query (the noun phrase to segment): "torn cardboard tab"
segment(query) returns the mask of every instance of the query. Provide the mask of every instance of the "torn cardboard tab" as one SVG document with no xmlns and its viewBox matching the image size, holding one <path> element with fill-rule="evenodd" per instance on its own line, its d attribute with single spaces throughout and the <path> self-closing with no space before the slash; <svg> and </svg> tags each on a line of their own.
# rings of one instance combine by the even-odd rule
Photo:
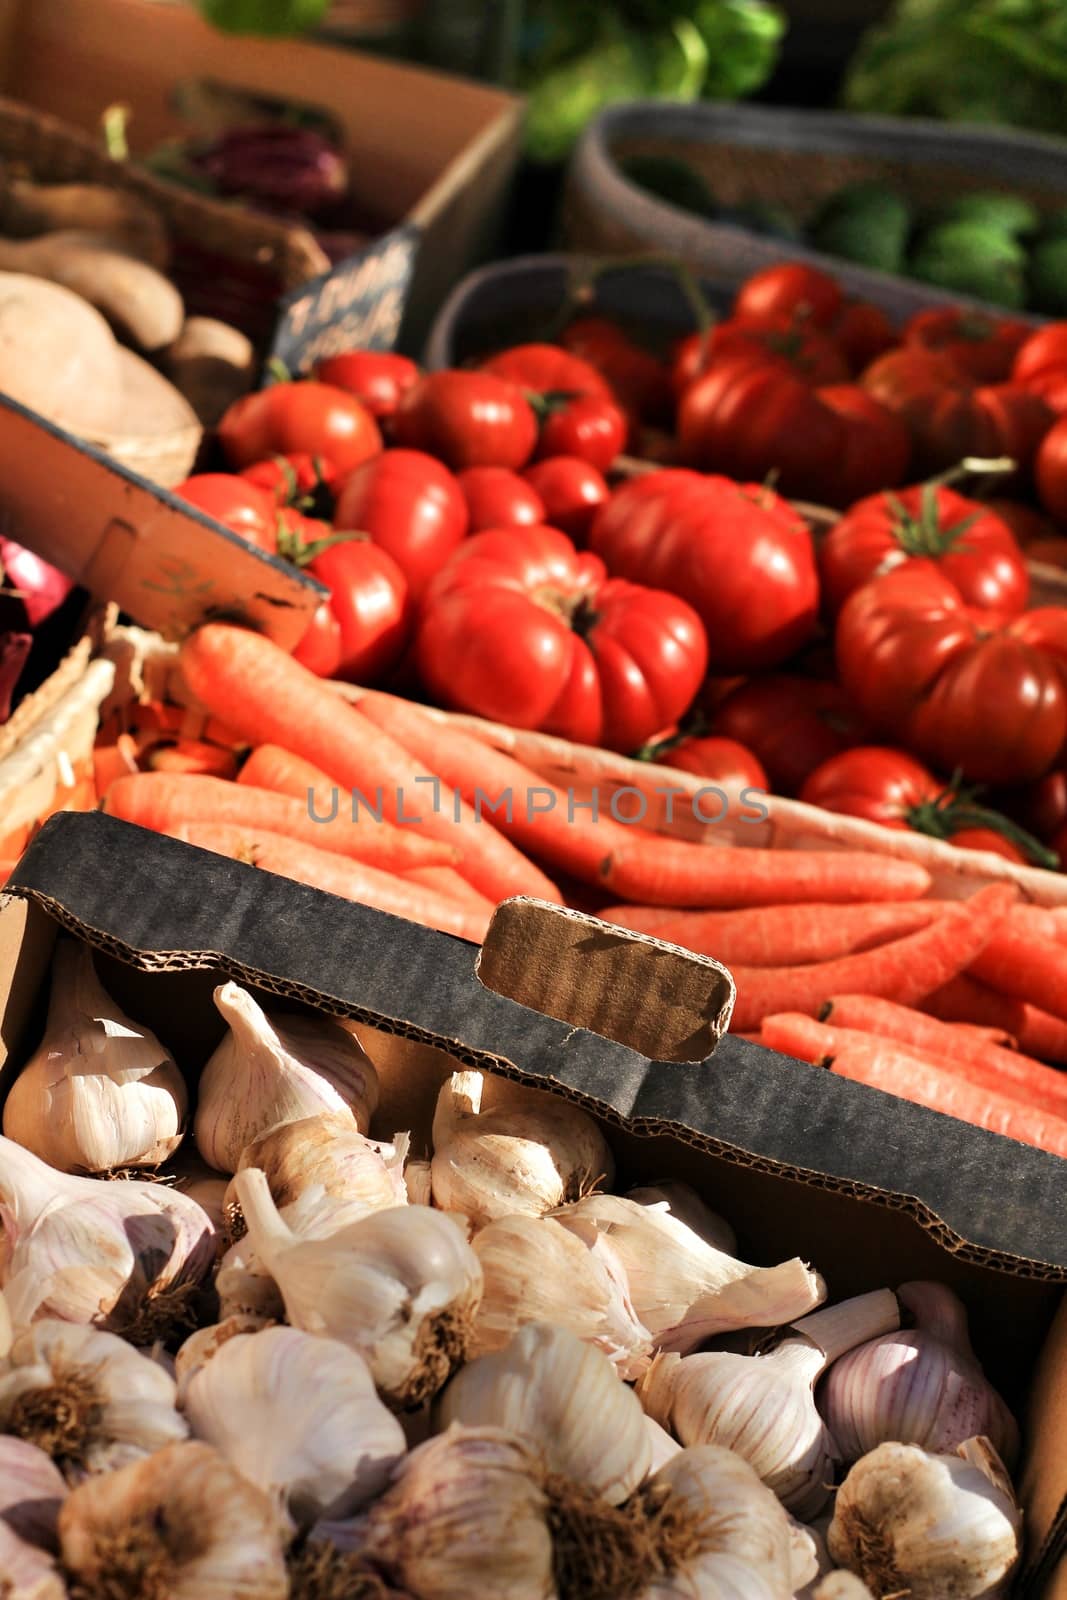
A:
<svg viewBox="0 0 1067 1600">
<path fill-rule="evenodd" d="M 15 402 L 0 396 L 0 425 L 3 441 L 0 469 L 0 511 L 13 536 L 102 599 L 113 601 L 136 622 L 178 638 L 210 616 L 228 616 L 255 626 L 287 650 L 299 642 L 326 590 L 288 564 L 261 552 L 166 491 L 149 483 Z"/>
</svg>

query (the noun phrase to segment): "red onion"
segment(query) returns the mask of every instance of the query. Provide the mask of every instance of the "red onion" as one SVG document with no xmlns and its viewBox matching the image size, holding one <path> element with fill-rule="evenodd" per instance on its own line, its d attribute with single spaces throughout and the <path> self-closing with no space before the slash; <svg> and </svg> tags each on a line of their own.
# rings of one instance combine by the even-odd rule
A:
<svg viewBox="0 0 1067 1600">
<path fill-rule="evenodd" d="M 246 199 L 268 209 L 313 217 L 346 195 L 349 179 L 345 158 L 326 138 L 311 129 L 269 125 L 240 127 L 227 131 L 206 149 L 190 153 L 191 165 L 212 179 L 221 193 Z"/>
<path fill-rule="evenodd" d="M 829 1368 L 817 1391 L 817 1405 L 846 1462 L 851 1464 L 884 1442 L 917 1445 L 934 1454 L 952 1454 L 961 1443 L 980 1434 L 986 1436 L 1010 1466 L 1018 1451 L 1018 1429 L 1003 1400 L 988 1382 L 971 1348 L 964 1305 L 950 1289 L 937 1282 L 906 1283 L 897 1292 L 899 1302 L 914 1315 L 916 1327 L 887 1334 L 849 1351 Z"/>
<path fill-rule="evenodd" d="M 34 553 L 8 538 L 0 536 L 0 573 L 4 574 L 11 589 L 16 590 L 22 602 L 29 626 L 34 629 L 50 616 L 67 598 L 75 585 L 69 578 Z"/>
</svg>

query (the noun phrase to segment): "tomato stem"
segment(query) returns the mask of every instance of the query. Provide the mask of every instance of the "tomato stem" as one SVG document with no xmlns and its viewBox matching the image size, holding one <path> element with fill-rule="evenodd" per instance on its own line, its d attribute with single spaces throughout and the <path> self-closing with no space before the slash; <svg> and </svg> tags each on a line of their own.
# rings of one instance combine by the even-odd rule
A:
<svg viewBox="0 0 1067 1600">
<path fill-rule="evenodd" d="M 960 788 L 958 772 L 949 787 L 931 800 L 924 801 L 903 810 L 903 820 L 915 831 L 949 842 L 955 834 L 966 829 L 981 828 L 993 831 L 1018 848 L 1032 865 L 1054 870 L 1059 866 L 1059 856 L 1005 815 L 975 803 L 982 791 L 980 787 Z"/>
</svg>

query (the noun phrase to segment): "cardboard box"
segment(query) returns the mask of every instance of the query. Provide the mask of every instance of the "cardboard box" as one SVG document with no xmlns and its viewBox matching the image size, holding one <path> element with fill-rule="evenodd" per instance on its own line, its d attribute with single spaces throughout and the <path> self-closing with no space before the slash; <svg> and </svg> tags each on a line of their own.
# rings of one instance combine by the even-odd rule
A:
<svg viewBox="0 0 1067 1600">
<path fill-rule="evenodd" d="M 1067 1276 L 1067 1163 L 720 1035 L 730 980 L 715 964 L 567 911 L 520 899 L 501 906 L 482 949 L 96 815 L 52 818 L 20 864 L 10 896 L 0 897 L 0 1087 L 39 1037 L 48 956 L 61 927 L 100 950 L 99 975 L 120 1004 L 160 1034 L 193 1079 L 222 1032 L 209 997 L 221 974 L 252 985 L 264 995 L 352 1018 L 383 1079 L 377 1134 L 411 1128 L 415 1153 L 425 1151 L 436 1089 L 455 1059 L 491 1072 L 498 1098 L 512 1080 L 566 1096 L 601 1118 L 620 1167 L 620 1186 L 669 1176 L 690 1182 L 736 1225 L 745 1258 L 765 1263 L 798 1253 L 824 1271 L 834 1298 L 925 1276 L 948 1282 L 967 1301 L 978 1356 L 1021 1416 L 1031 1400 L 1021 1487 L 1028 1513 L 1028 1562 L 1038 1575 L 1016 1591 L 1025 1600 L 1065 1600 L 1067 1573 L 1050 1545 L 1042 1568 L 1038 1556 L 1067 1494 L 1067 1303 L 1056 1318 Z"/>
<path fill-rule="evenodd" d="M 115 102 L 131 108 L 130 139 L 134 154 L 146 153 L 162 140 L 187 132 L 172 102 L 173 89 L 182 81 L 196 79 L 312 105 L 335 117 L 345 133 L 356 197 L 369 211 L 415 227 L 421 243 L 408 303 L 410 338 L 420 341 L 434 309 L 452 283 L 491 247 L 521 149 L 521 101 L 498 90 L 385 60 L 297 40 L 234 39 L 209 27 L 190 6 L 146 0 L 0 0 L 0 90 L 96 135 L 104 108 Z"/>
</svg>

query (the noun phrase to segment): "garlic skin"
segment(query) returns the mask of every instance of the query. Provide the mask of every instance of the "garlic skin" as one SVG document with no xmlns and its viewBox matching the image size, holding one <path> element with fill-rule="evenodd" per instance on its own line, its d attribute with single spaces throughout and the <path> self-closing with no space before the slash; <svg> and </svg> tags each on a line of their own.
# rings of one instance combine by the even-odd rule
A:
<svg viewBox="0 0 1067 1600">
<path fill-rule="evenodd" d="M 411 1204 L 433 1205 L 432 1189 L 431 1164 L 429 1160 L 409 1159 L 404 1166 L 404 1180 L 407 1198 Z"/>
<path fill-rule="evenodd" d="M 383 1490 L 393 1469 L 407 1450 L 402 1426 L 380 1401 L 365 1359 L 345 1345 L 291 1328 L 276 1327 L 231 1338 L 191 1377 L 184 1391 L 183 1409 L 194 1435 L 218 1450 L 247 1480 L 265 1492 L 290 1527 L 309 1526 L 320 1518 L 345 1518 Z"/>
<path fill-rule="evenodd" d="M 564 1329 L 541 1323 L 525 1325 L 502 1351 L 469 1362 L 451 1381 L 436 1406 L 441 1426 L 497 1427 L 524 1439 L 541 1454 L 549 1472 L 567 1478 L 615 1506 L 625 1500 L 651 1471 L 652 1445 L 640 1403 L 619 1377 L 605 1356 Z"/>
<path fill-rule="evenodd" d="M 65 1322 L 42 1319 L 17 1336 L 9 1355 L 0 1365 L 0 1429 L 42 1447 L 74 1481 L 86 1473 L 112 1471 L 187 1436 L 187 1427 L 175 1408 L 177 1386 L 161 1365 L 113 1334 Z"/>
<path fill-rule="evenodd" d="M 809 1600 L 819 1580 L 830 1571 L 832 1566 L 823 1535 L 817 1528 L 798 1521 L 790 1516 L 790 1564 L 791 1582 L 798 1600 Z"/>
<path fill-rule="evenodd" d="M 662 1426 L 646 1413 L 644 1417 L 644 1424 L 650 1447 L 649 1477 L 654 1474 L 684 1448 Z"/>
<path fill-rule="evenodd" d="M 423 1600 L 541 1600 L 556 1600 L 552 1542 L 547 1521 L 548 1504 L 541 1482 L 541 1463 L 525 1443 L 496 1428 L 467 1428 L 456 1425 L 416 1449 L 401 1462 L 392 1486 L 351 1528 L 351 1544 L 382 1569 L 391 1582 Z"/>
<path fill-rule="evenodd" d="M 281 1536 L 271 1502 L 206 1444 L 185 1440 L 118 1471 L 89 1478 L 68 1496 L 58 1519 L 63 1566 L 91 1594 L 166 1595 L 167 1600 L 288 1600 L 289 1584 Z"/>
<path fill-rule="evenodd" d="M 707 1244 L 720 1251 L 732 1255 L 737 1245 L 737 1234 L 727 1221 L 709 1208 L 693 1188 L 681 1181 L 665 1180 L 653 1185 L 637 1187 L 628 1191 L 626 1198 L 643 1206 L 665 1211 Z"/>
<path fill-rule="evenodd" d="M 454 1073 L 440 1091 L 433 1123 L 432 1191 L 435 1206 L 467 1216 L 476 1230 L 497 1219 L 517 1215 L 540 1216 L 574 1199 L 598 1181 L 609 1184 L 615 1168 L 608 1146 L 593 1120 L 575 1105 L 532 1091 L 521 1102 L 481 1113 L 484 1075 L 474 1070 Z"/>
<path fill-rule="evenodd" d="M 0 1291 L 0 1358 L 6 1356 L 10 1350 L 14 1335 L 10 1314 L 4 1294 Z M 0 1228 L 0 1246 L 3 1240 L 2 1228 Z"/>
<path fill-rule="evenodd" d="M 20 1539 L 54 1553 L 58 1550 L 57 1525 L 59 1511 L 68 1491 L 67 1484 L 50 1456 L 33 1444 L 12 1435 L 0 1435 L 0 1526 L 5 1526 Z"/>
<path fill-rule="evenodd" d="M 22 1539 L 0 1520 L 0 1593 L 4 1600 L 66 1600 L 67 1591 L 50 1553 Z"/>
<path fill-rule="evenodd" d="M 0 1136 L 0 1280 L 13 1326 L 22 1327 L 41 1317 L 100 1326 L 146 1344 L 181 1311 L 190 1291 L 206 1278 L 215 1260 L 215 1234 L 207 1214 L 193 1201 L 165 1185 L 139 1180 L 112 1182 L 58 1173 L 16 1142 Z"/>
<path fill-rule="evenodd" d="M 884 1441 L 914 1444 L 934 1454 L 950 1454 L 969 1437 L 986 1436 L 1010 1467 L 1018 1455 L 1019 1431 L 1006 1405 L 986 1379 L 970 1345 L 965 1307 L 951 1289 L 939 1283 L 918 1282 L 903 1285 L 897 1292 L 902 1305 L 915 1316 L 916 1327 L 893 1332 L 849 1352 L 832 1365 L 819 1386 L 816 1402 L 847 1463 L 852 1463 Z"/>
<path fill-rule="evenodd" d="M 97 980 L 90 947 L 65 938 L 57 944 L 53 961 L 50 997 L 44 1039 L 12 1083 L 3 1112 L 3 1133 L 58 1170 L 69 1173 L 103 1173 L 126 1167 L 157 1167 L 179 1146 L 188 1109 L 186 1082 L 172 1057 L 152 1032 L 123 1014 Z"/>
<path fill-rule="evenodd" d="M 559 1223 L 575 1232 L 591 1227 L 606 1238 L 623 1266 L 637 1317 L 652 1334 L 658 1346 L 685 1354 L 713 1335 L 748 1327 L 774 1327 L 795 1321 L 821 1304 L 827 1290 L 821 1277 L 797 1258 L 772 1268 L 752 1267 L 713 1247 L 667 1209 L 610 1194 L 594 1194 L 552 1214 Z"/>
<path fill-rule="evenodd" d="M 250 1318 L 277 1323 L 285 1319 L 285 1304 L 278 1286 L 256 1257 L 252 1242 L 246 1235 L 229 1248 L 223 1256 L 216 1274 L 215 1287 L 219 1305 L 219 1323 L 227 1323 L 236 1318 Z"/>
<path fill-rule="evenodd" d="M 205 1066 L 199 1081 L 194 1130 L 197 1149 L 212 1168 L 233 1174 L 245 1145 L 273 1127 L 327 1111 L 348 1115 L 359 1131 L 365 1133 L 378 1102 L 378 1077 L 372 1064 L 353 1035 L 328 1018 L 268 1015 L 245 989 L 230 981 L 215 988 L 213 999 L 229 1030 Z"/>
<path fill-rule="evenodd" d="M 473 1317 L 483 1293 L 482 1265 L 452 1218 L 430 1209 L 411 1205 L 376 1211 L 322 1239 L 299 1239 L 277 1212 L 265 1175 L 258 1169 L 246 1169 L 236 1175 L 235 1185 L 254 1251 L 279 1288 L 291 1326 L 337 1339 L 364 1355 L 383 1398 L 401 1408 L 416 1407 L 436 1392 L 468 1354 Z"/>
<path fill-rule="evenodd" d="M 479 1357 L 502 1349 L 526 1322 L 552 1323 L 599 1347 L 624 1378 L 637 1378 L 648 1366 L 652 1341 L 630 1305 L 625 1275 L 608 1242 L 591 1229 L 568 1229 L 553 1218 L 515 1215 L 492 1222 L 477 1232 L 471 1244 L 484 1273 L 484 1294 L 475 1319 L 470 1354 Z"/>
<path fill-rule="evenodd" d="M 309 1190 L 369 1211 L 396 1207 L 409 1201 L 403 1171 L 409 1143 L 407 1133 L 398 1134 L 387 1145 L 368 1139 L 354 1126 L 348 1113 L 326 1112 L 280 1125 L 250 1142 L 241 1153 L 236 1170 L 252 1167 L 265 1171 L 274 1201 L 281 1211 L 300 1202 Z M 227 1193 L 227 1201 L 232 1203 L 237 1193 L 231 1180 Z"/>
<path fill-rule="evenodd" d="M 956 1454 L 930 1454 L 913 1445 L 884 1442 L 854 1465 L 839 1489 L 827 1541 L 832 1558 L 864 1581 L 876 1600 L 902 1592 L 914 1600 L 986 1600 L 1005 1595 L 1020 1552 L 1021 1517 L 1003 1467 L 988 1441 L 976 1438 L 960 1446 Z"/>
<path fill-rule="evenodd" d="M 813 1600 L 876 1600 L 871 1592 L 861 1579 L 850 1573 L 839 1570 L 825 1576 L 813 1592 Z"/>
<path fill-rule="evenodd" d="M 817 1515 L 828 1499 L 838 1451 L 814 1404 L 813 1387 L 818 1376 L 837 1354 L 893 1326 L 900 1320 L 896 1297 L 884 1290 L 818 1312 L 796 1324 L 788 1337 L 766 1355 L 746 1356 L 723 1352 L 705 1352 L 682 1357 L 669 1353 L 658 1356 L 638 1386 L 638 1396 L 648 1412 L 686 1445 L 714 1443 L 740 1454 L 793 1515 L 806 1522 Z"/>
<path fill-rule="evenodd" d="M 192 1377 L 213 1358 L 230 1339 L 242 1334 L 251 1334 L 276 1325 L 276 1320 L 249 1314 L 236 1313 L 224 1318 L 218 1323 L 198 1329 L 184 1341 L 177 1352 L 174 1362 L 174 1372 L 179 1407 L 183 1407 L 185 1392 Z"/>
</svg>

